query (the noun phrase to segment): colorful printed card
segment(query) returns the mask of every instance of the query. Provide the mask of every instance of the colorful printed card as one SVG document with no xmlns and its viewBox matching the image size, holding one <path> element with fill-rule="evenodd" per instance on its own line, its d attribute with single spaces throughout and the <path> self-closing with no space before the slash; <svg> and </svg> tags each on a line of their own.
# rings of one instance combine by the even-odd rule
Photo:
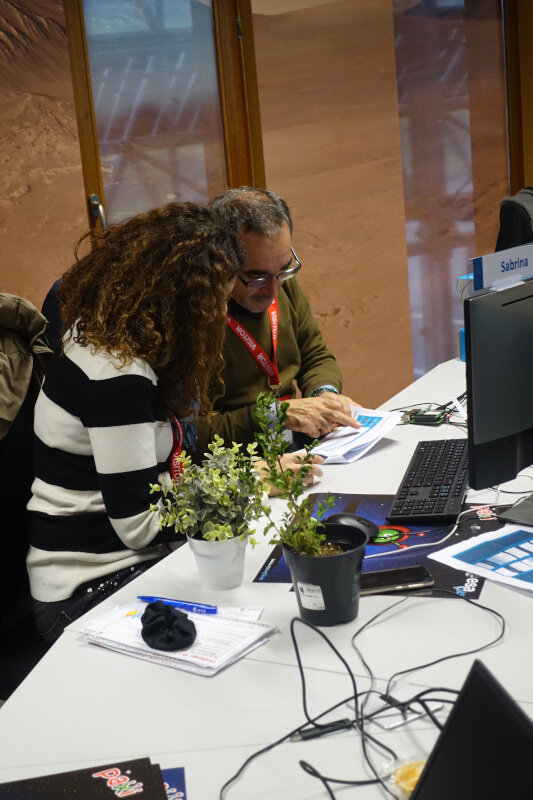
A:
<svg viewBox="0 0 533 800">
<path fill-rule="evenodd" d="M 72 797 L 90 800 L 119 800 L 134 796 L 140 800 L 144 797 L 148 800 L 167 800 L 167 794 L 164 787 L 163 777 L 159 766 L 152 764 L 147 757 L 126 762 L 110 763 L 106 765 L 59 773 L 7 783 L 0 784 L 0 800 L 40 800 L 61 800 L 65 797 Z"/>
</svg>

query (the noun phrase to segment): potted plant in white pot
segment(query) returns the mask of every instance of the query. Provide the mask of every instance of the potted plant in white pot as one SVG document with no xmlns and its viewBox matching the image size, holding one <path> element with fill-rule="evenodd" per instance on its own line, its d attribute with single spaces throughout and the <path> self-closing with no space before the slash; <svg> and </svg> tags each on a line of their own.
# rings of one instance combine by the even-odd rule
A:
<svg viewBox="0 0 533 800">
<path fill-rule="evenodd" d="M 175 531 L 186 534 L 204 584 L 211 589 L 231 588 L 242 584 L 245 548 L 247 543 L 255 544 L 251 523 L 269 510 L 263 501 L 267 487 L 254 466 L 257 459 L 255 442 L 243 450 L 243 445 L 234 443 L 227 448 L 220 436 L 215 435 L 201 464 L 193 464 L 189 455 L 184 451 L 177 457 L 183 468 L 179 482 L 172 481 L 168 484 L 151 484 L 151 490 L 162 494 L 162 505 L 152 505 L 151 510 L 159 514 L 159 527 L 174 527 Z"/>
<path fill-rule="evenodd" d="M 285 435 L 288 404 L 278 401 L 273 394 L 259 394 L 254 414 L 260 430 L 255 435 L 266 464 L 266 476 L 275 493 L 286 501 L 286 509 L 279 524 L 273 519 L 269 509 L 265 511 L 269 521 L 265 531 L 274 530 L 271 543 L 281 544 L 291 575 L 301 618 L 316 625 L 332 625 L 349 621 L 357 617 L 360 588 L 361 564 L 369 538 L 377 534 L 377 528 L 372 522 L 354 515 L 342 515 L 342 521 L 334 519 L 339 515 L 325 516 L 335 501 L 330 494 L 324 503 L 318 505 L 317 516 L 313 516 L 314 506 L 313 498 L 304 495 L 307 488 L 305 481 L 312 469 L 314 442 L 307 446 L 302 456 L 302 465 L 298 471 L 284 468 L 282 457 L 289 445 Z"/>
</svg>

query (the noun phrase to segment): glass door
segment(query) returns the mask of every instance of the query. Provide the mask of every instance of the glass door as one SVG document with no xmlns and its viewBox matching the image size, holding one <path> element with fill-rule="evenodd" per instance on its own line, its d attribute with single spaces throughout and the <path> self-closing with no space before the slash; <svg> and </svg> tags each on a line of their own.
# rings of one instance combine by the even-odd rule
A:
<svg viewBox="0 0 533 800">
<path fill-rule="evenodd" d="M 106 225 L 173 200 L 204 203 L 231 184 L 250 182 L 262 183 L 262 152 L 256 134 L 252 145 L 250 130 L 259 131 L 259 126 L 250 121 L 245 78 L 241 16 L 243 3 L 190 0 L 78 0 L 65 6 L 86 191 L 91 224 Z M 248 145 L 237 159 L 231 153 L 235 125 L 240 126 L 239 135 Z M 227 97 L 241 106 L 243 114 L 228 114 Z M 236 91 L 223 91 L 229 80 Z M 253 41 L 248 40 L 245 45 L 253 50 Z"/>
</svg>

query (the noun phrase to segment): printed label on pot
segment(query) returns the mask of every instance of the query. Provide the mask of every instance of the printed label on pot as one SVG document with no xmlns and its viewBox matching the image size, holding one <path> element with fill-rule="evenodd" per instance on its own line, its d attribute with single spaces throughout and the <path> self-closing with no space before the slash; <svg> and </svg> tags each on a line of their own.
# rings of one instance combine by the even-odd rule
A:
<svg viewBox="0 0 533 800">
<path fill-rule="evenodd" d="M 325 610 L 325 606 L 321 586 L 301 582 L 297 582 L 297 587 L 302 607 L 307 609 L 320 611 Z"/>
</svg>

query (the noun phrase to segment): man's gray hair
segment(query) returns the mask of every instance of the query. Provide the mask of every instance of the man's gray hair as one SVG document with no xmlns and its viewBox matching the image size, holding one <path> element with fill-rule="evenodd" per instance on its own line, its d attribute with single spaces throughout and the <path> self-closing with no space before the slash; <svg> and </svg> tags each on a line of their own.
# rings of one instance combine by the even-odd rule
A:
<svg viewBox="0 0 533 800">
<path fill-rule="evenodd" d="M 212 200 L 209 206 L 223 227 L 237 233 L 249 233 L 261 236 L 270 237 L 277 234 L 287 225 L 292 234 L 292 220 L 287 203 L 276 194 L 268 190 L 256 187 L 243 186 L 238 188 L 229 189 Z"/>
</svg>

